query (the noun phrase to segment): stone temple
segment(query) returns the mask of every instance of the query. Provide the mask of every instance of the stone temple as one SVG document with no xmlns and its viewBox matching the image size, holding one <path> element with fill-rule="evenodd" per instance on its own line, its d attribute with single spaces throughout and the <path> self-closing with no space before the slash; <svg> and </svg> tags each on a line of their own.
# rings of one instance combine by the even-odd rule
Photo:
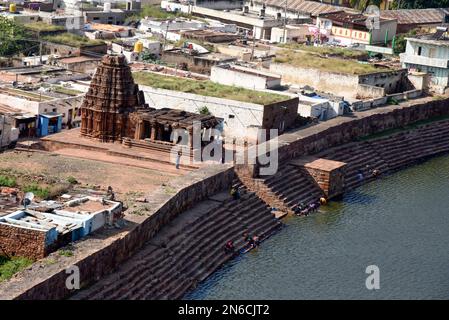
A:
<svg viewBox="0 0 449 320">
<path fill-rule="evenodd" d="M 192 138 L 194 121 L 201 123 L 201 130 L 213 129 L 220 123 L 219 119 L 209 115 L 204 115 L 166 108 L 158 109 L 150 108 L 145 102 L 143 93 L 134 82 L 131 71 L 123 55 L 105 55 L 97 69 L 81 107 L 82 122 L 81 127 L 81 136 L 104 142 L 120 142 L 129 147 L 136 147 L 169 151 L 174 144 L 172 134 L 173 129 L 182 129 L 189 133 L 189 146 L 193 149 Z"/>
</svg>

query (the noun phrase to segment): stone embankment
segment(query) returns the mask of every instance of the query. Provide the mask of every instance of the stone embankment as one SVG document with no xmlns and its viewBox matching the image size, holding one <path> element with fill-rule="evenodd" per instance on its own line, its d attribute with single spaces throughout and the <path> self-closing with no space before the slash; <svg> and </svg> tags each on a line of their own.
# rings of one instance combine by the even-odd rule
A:
<svg viewBox="0 0 449 320">
<path fill-rule="evenodd" d="M 415 164 L 428 158 L 444 154 L 449 152 L 449 120 L 443 120 L 434 122 L 395 134 L 353 143 L 334 148 L 317 155 L 332 160 L 336 160 L 348 163 L 345 179 L 345 189 L 348 190 L 354 189 L 364 183 L 372 181 L 376 179 L 372 174 L 372 170 L 377 170 L 382 174 L 388 174 L 408 166 Z M 361 182 L 357 177 L 358 171 L 363 173 L 364 178 Z"/>
<path fill-rule="evenodd" d="M 285 134 L 279 137 L 279 172 L 274 176 L 254 179 L 258 171 L 257 166 L 236 167 L 240 179 L 251 192 L 244 192 L 241 201 L 232 201 L 227 194 L 219 196 L 221 190 L 229 190 L 234 174 L 233 167 L 206 167 L 188 174 L 170 187 L 166 186 L 148 196 L 149 201 L 142 215 L 134 217 L 128 227 L 119 234 L 110 236 L 101 234 L 74 244 L 77 249 L 72 257 L 57 258 L 55 264 L 37 263 L 14 278 L 0 285 L 0 299 L 62 299 L 74 294 L 65 288 L 66 268 L 76 264 L 80 269 L 83 290 L 72 297 L 83 299 L 143 298 L 164 299 L 178 298 L 210 274 L 231 257 L 224 254 L 223 247 L 225 241 L 233 239 L 239 248 L 243 246 L 241 235 L 244 230 L 267 235 L 280 226 L 279 222 L 272 215 L 267 205 L 288 209 L 297 202 L 315 201 L 321 192 L 302 170 L 290 162 L 305 155 L 313 155 L 349 163 L 345 174 L 346 190 L 356 187 L 359 183 L 356 176 L 359 169 L 365 172 L 365 182 L 371 180 L 370 170 L 375 168 L 385 174 L 429 157 L 449 152 L 449 119 L 433 122 L 420 127 L 415 130 L 369 140 L 353 142 L 359 138 L 412 124 L 418 121 L 449 115 L 449 99 L 438 100 L 429 97 L 415 101 L 354 114 L 352 117 L 342 117 L 305 129 Z"/>
<path fill-rule="evenodd" d="M 376 138 L 367 139 L 353 142 L 325 150 L 314 155 L 313 157 L 339 161 L 346 163 L 344 190 L 346 192 L 363 184 L 377 179 L 379 175 L 373 176 L 373 170 L 377 170 L 380 175 L 385 175 L 414 164 L 420 161 L 449 152 L 449 120 L 442 120 L 433 122 L 408 130 Z M 284 164 L 277 174 L 263 179 L 249 179 L 243 175 L 242 179 L 249 188 L 270 205 L 290 213 L 295 205 L 300 203 L 309 204 L 317 201 L 323 194 L 315 182 L 310 177 L 305 170 L 294 164 L 296 158 L 289 162 Z M 364 178 L 362 180 L 357 176 L 361 172 Z"/>
<path fill-rule="evenodd" d="M 232 199 L 227 192 L 221 193 L 199 203 L 174 220 L 161 232 L 147 244 L 134 256 L 111 275 L 104 278 L 91 287 L 75 295 L 72 299 L 179 299 L 189 290 L 205 279 L 228 260 L 232 258 L 232 254 L 225 253 L 224 244 L 231 239 L 234 243 L 237 252 L 245 247 L 246 243 L 241 235 L 246 231 L 265 239 L 282 226 L 281 222 L 273 216 L 267 205 L 252 192 L 247 192 L 245 188 L 240 185 L 241 198 L 237 200 Z"/>
</svg>

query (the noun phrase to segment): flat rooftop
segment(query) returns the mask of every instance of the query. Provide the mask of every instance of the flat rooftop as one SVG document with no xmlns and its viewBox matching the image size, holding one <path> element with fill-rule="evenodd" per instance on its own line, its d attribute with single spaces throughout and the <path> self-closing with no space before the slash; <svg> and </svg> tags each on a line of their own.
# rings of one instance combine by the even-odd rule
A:
<svg viewBox="0 0 449 320">
<path fill-rule="evenodd" d="M 327 159 L 310 157 L 307 157 L 292 161 L 291 163 L 295 165 L 303 166 L 306 168 L 321 170 L 326 172 L 330 172 L 341 168 L 346 166 L 347 164 L 344 162 L 336 161 Z"/>
<path fill-rule="evenodd" d="M 291 99 L 288 96 L 266 92 L 252 90 L 239 87 L 218 84 L 208 80 L 193 80 L 191 79 L 165 75 L 151 72 L 134 72 L 133 76 L 136 83 L 156 88 L 164 89 L 195 94 L 233 100 L 250 103 L 260 104 L 265 105 Z"/>
<path fill-rule="evenodd" d="M 365 63 L 360 63 L 356 60 L 350 59 L 345 59 L 334 57 L 324 57 L 316 54 L 304 52 L 299 52 L 291 50 L 282 50 L 276 53 L 275 61 L 273 62 L 295 66 L 300 68 L 315 69 L 334 73 L 351 74 L 358 75 L 383 71 L 381 69 L 371 64 Z"/>
<path fill-rule="evenodd" d="M 37 102 L 46 101 L 50 101 L 55 99 L 59 99 L 72 97 L 83 94 L 81 92 L 76 90 L 68 89 L 58 85 L 54 86 L 49 86 L 45 86 L 27 87 L 19 88 L 15 88 L 12 86 L 6 86 L 0 87 L 0 94 L 4 94 L 10 96 Z"/>
<path fill-rule="evenodd" d="M 449 45 L 449 28 L 445 27 L 440 28 L 442 29 L 437 29 L 437 31 L 433 33 L 418 35 L 406 38 L 406 39 L 426 43 L 430 43 L 440 45 Z"/>
</svg>

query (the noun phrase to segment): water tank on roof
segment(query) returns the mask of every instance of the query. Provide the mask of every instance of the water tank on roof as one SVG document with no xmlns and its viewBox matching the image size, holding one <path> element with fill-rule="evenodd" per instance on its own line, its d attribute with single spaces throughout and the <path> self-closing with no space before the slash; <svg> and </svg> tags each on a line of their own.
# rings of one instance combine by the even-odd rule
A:
<svg viewBox="0 0 449 320">
<path fill-rule="evenodd" d="M 141 41 L 137 41 L 134 46 L 134 52 L 139 53 L 141 53 L 143 50 L 143 43 Z"/>
<path fill-rule="evenodd" d="M 111 3 L 109 2 L 105 2 L 104 5 L 104 10 L 102 11 L 106 12 L 110 12 L 111 10 Z"/>
<path fill-rule="evenodd" d="M 11 3 L 9 6 L 9 12 L 11 13 L 15 13 L 16 11 L 16 5 L 15 3 Z"/>
</svg>

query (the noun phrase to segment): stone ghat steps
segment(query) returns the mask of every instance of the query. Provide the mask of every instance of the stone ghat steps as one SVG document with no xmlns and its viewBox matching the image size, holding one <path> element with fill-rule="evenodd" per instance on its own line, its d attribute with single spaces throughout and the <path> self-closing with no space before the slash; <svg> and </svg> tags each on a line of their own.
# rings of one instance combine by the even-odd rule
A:
<svg viewBox="0 0 449 320">
<path fill-rule="evenodd" d="M 285 207 L 289 208 L 290 212 L 292 211 L 294 206 L 300 203 L 307 205 L 317 201 L 323 194 L 321 190 L 318 186 L 302 168 L 292 165 L 285 166 L 275 175 L 266 179 L 264 183 L 266 187 L 270 189 L 271 193 L 275 195 L 280 200 L 281 200 Z"/>
<path fill-rule="evenodd" d="M 160 233 L 132 258 L 124 264 L 114 273 L 76 295 L 72 299 L 174 299 L 181 298 L 187 291 L 195 286 L 227 261 L 232 258 L 232 254 L 226 254 L 223 248 L 226 241 L 233 240 L 237 249 L 244 248 L 242 233 L 247 230 L 264 238 L 268 237 L 282 225 L 279 220 L 275 219 L 265 203 L 258 198 L 254 193 L 249 192 L 239 183 L 235 184 L 240 187 L 242 195 L 240 200 L 232 200 L 226 193 L 221 196 L 224 200 L 207 200 L 208 209 L 198 213 L 194 208 L 184 213 L 167 226 L 162 229 Z"/>
<path fill-rule="evenodd" d="M 402 167 L 410 165 L 422 159 L 443 153 L 448 151 L 449 141 L 449 123 L 446 127 L 426 128 L 415 133 L 404 137 L 395 143 L 389 144 L 376 141 L 373 145 L 373 148 L 377 148 L 382 155 L 389 164 L 392 171 L 394 171 Z"/>
<path fill-rule="evenodd" d="M 377 169 L 383 174 L 391 173 L 403 167 L 409 166 L 422 159 L 444 153 L 449 152 L 449 121 L 442 121 L 426 125 L 418 128 L 412 131 L 404 132 L 390 136 L 366 141 L 353 143 L 349 146 L 343 146 L 330 149 L 316 156 L 348 163 L 345 178 L 345 189 L 349 190 L 376 179 L 372 174 L 372 169 Z M 360 182 L 357 176 L 359 171 L 363 172 L 365 178 Z"/>
<path fill-rule="evenodd" d="M 369 143 L 363 142 L 353 144 L 350 149 L 344 147 L 332 149 L 320 154 L 320 157 L 332 160 L 341 161 L 347 163 L 345 178 L 345 189 L 350 190 L 360 186 L 362 183 L 374 180 L 371 172 L 373 169 L 377 169 L 382 173 L 389 172 L 389 166 L 376 151 L 372 149 Z M 359 181 L 357 175 L 360 170 L 365 177 L 364 181 Z"/>
</svg>

